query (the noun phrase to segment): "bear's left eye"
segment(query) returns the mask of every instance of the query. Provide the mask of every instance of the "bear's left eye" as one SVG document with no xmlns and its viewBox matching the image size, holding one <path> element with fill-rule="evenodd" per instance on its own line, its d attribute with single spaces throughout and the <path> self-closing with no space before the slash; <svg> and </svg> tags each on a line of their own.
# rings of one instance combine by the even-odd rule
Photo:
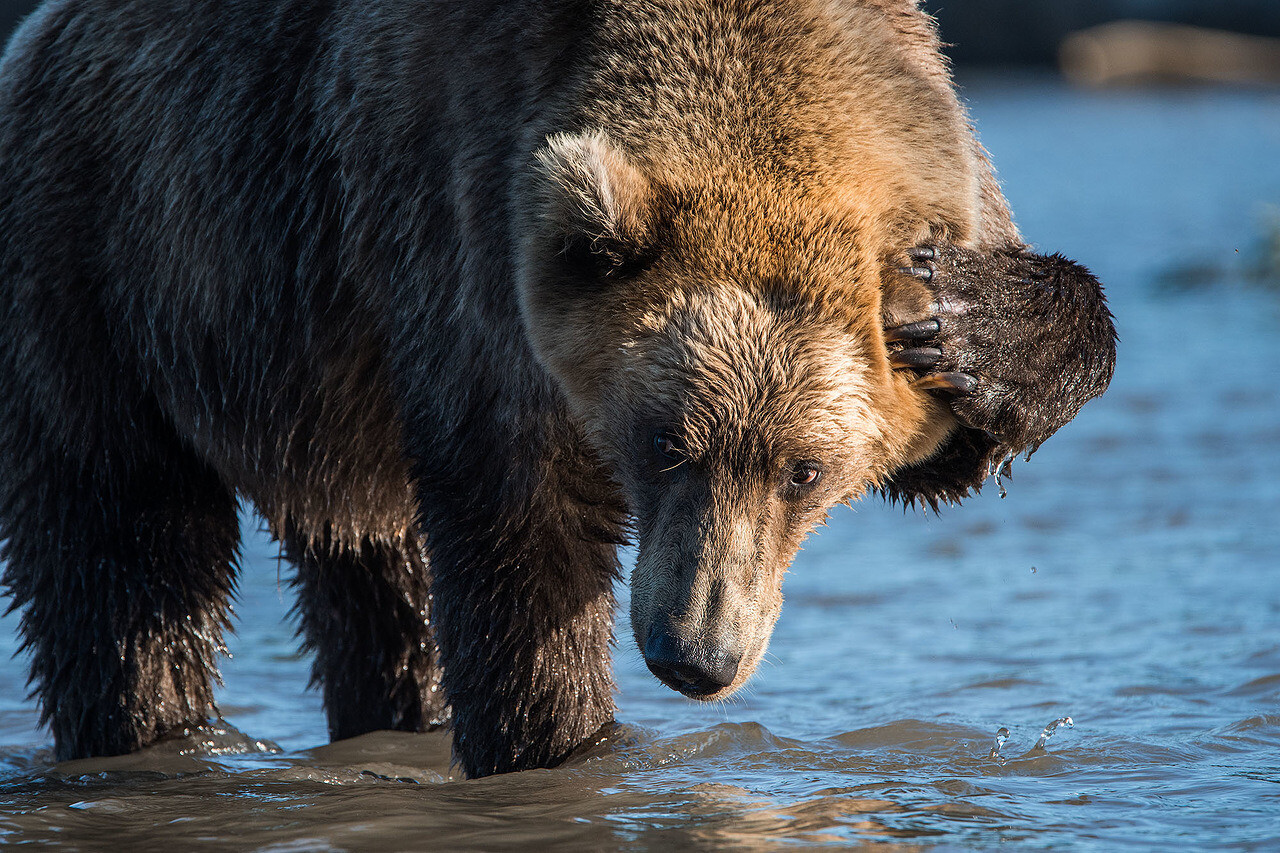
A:
<svg viewBox="0 0 1280 853">
<path fill-rule="evenodd" d="M 678 462 L 684 460 L 684 453 L 677 438 L 670 433 L 659 432 L 654 435 L 653 445 L 657 453 L 669 460 Z"/>
<path fill-rule="evenodd" d="M 813 487 L 821 480 L 822 471 L 815 463 L 807 462 L 795 464 L 790 475 L 790 485 L 798 487 Z"/>
</svg>

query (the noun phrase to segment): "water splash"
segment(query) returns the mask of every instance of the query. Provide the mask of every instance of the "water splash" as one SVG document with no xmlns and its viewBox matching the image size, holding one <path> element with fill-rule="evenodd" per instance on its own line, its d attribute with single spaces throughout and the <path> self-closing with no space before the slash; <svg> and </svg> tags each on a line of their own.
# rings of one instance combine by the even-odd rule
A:
<svg viewBox="0 0 1280 853">
<path fill-rule="evenodd" d="M 988 477 L 994 477 L 1001 499 L 1005 499 L 1007 495 L 1005 480 L 1012 479 L 1012 465 L 1016 455 L 1007 449 L 1004 456 L 993 459 L 989 464 Z M 994 434 L 988 433 L 994 440 Z"/>
<path fill-rule="evenodd" d="M 1044 752 L 1046 743 L 1060 727 L 1074 728 L 1074 722 L 1071 717 L 1067 716 L 1055 720 L 1051 722 L 1045 727 L 1036 743 L 1029 753 Z"/>
<path fill-rule="evenodd" d="M 1005 727 L 1000 727 L 996 733 L 996 738 L 993 747 L 990 752 L 989 757 L 1001 765 L 1006 764 L 1006 759 L 1001 755 L 1001 751 L 1010 734 L 1009 730 Z"/>
<path fill-rule="evenodd" d="M 1071 717 L 1065 716 L 1050 722 L 1042 731 L 1036 743 L 1024 756 L 1028 757 L 1046 753 L 1045 744 L 1060 727 L 1074 728 L 1074 722 Z M 1008 761 L 1002 754 L 1002 750 L 1011 735 L 1007 727 L 1000 727 L 996 732 L 995 741 L 987 757 L 1002 766 Z"/>
</svg>

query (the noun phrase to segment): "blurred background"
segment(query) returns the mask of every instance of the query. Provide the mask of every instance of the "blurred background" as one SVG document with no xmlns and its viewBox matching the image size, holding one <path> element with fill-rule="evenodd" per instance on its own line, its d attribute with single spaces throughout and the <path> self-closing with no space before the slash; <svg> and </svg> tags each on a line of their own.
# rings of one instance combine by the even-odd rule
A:
<svg viewBox="0 0 1280 853">
<path fill-rule="evenodd" d="M 929 0 L 924 5 L 938 18 L 943 39 L 951 45 L 947 51 L 959 65 L 1056 65 L 1063 57 L 1070 63 L 1079 59 L 1063 49 L 1072 44 L 1072 36 L 1092 32 L 1098 36 L 1108 31 L 1095 29 L 1119 22 L 1140 22 L 1147 26 L 1131 30 L 1136 33 L 1147 32 L 1155 42 L 1161 32 L 1178 32 L 1168 25 L 1203 30 L 1206 38 L 1216 33 L 1280 38 L 1280 4 L 1272 0 L 1055 0 Z M 1152 76 L 1195 77 L 1195 68 L 1185 67 L 1179 72 L 1174 55 L 1187 52 L 1168 47 L 1151 51 Z M 1277 80 L 1276 44 L 1271 44 L 1269 78 Z M 1131 36 L 1130 46 L 1145 45 L 1140 35 Z M 1160 60 L 1168 66 L 1162 70 Z"/>
</svg>

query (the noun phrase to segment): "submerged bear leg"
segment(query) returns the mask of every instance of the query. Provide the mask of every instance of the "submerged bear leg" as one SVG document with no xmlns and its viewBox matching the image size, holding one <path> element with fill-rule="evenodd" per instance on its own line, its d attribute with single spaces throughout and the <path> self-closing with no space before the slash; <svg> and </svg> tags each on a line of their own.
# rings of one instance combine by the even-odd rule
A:
<svg viewBox="0 0 1280 853">
<path fill-rule="evenodd" d="M 602 485 L 608 478 L 582 470 L 575 454 L 567 453 L 540 468 L 538 476 L 493 464 L 443 466 L 422 482 L 422 512 L 432 566 L 438 638 L 442 654 L 444 683 L 452 712 L 455 757 L 470 777 L 557 765 L 614 717 L 611 652 L 614 603 L 613 584 L 618 576 L 616 546 L 621 537 L 621 506 Z"/>
<path fill-rule="evenodd" d="M 31 677 L 42 706 L 42 720 L 52 728 L 58 760 L 127 753 L 149 745 L 167 733 L 203 725 L 213 712 L 217 657 L 225 651 L 221 633 L 227 627 L 239 534 L 234 496 L 208 467 L 173 440 L 146 428 L 146 413 L 134 412 L 135 422 L 118 427 L 80 456 L 63 448 L 7 456 L 3 495 L 5 584 L 13 596 L 13 608 L 23 608 L 21 630 L 31 658 Z M 152 440 L 126 449 L 121 442 L 124 435 Z M 30 451 L 41 443 L 23 442 Z"/>
<path fill-rule="evenodd" d="M 297 566 L 298 610 L 305 647 L 316 654 L 311 680 L 322 687 L 331 738 L 337 740 L 376 730 L 428 731 L 448 720 L 432 628 L 429 571 L 415 538 L 364 540 L 354 543 L 336 541 L 329 535 L 307 539 L 293 526 L 285 536 L 286 555 Z"/>
</svg>

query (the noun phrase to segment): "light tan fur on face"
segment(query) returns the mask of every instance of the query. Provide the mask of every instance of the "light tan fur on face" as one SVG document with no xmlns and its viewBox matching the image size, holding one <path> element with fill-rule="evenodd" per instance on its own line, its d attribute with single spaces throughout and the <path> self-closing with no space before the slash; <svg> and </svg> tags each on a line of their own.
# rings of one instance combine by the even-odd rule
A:
<svg viewBox="0 0 1280 853">
<path fill-rule="evenodd" d="M 684 637 L 711 647 L 726 647 L 742 654 L 736 681 L 718 695 L 727 695 L 747 680 L 763 653 L 781 607 L 781 581 L 800 541 L 832 504 L 855 497 L 876 477 L 892 441 L 886 421 L 877 414 L 860 342 L 847 331 L 813 329 L 802 305 L 770 303 L 770 295 L 720 288 L 689 294 L 683 293 L 642 318 L 618 354 L 623 366 L 616 381 L 604 390 L 606 410 L 621 423 L 645 425 L 614 436 L 609 422 L 598 425 L 597 434 L 610 450 L 617 472 L 638 511 L 640 550 L 633 576 L 632 625 L 641 649 L 654 625 L 663 620 Z M 814 493 L 795 500 L 783 498 L 791 465 L 805 460 L 824 464 L 824 481 Z M 677 436 L 687 456 L 674 466 L 645 446 L 655 427 Z"/>
</svg>

